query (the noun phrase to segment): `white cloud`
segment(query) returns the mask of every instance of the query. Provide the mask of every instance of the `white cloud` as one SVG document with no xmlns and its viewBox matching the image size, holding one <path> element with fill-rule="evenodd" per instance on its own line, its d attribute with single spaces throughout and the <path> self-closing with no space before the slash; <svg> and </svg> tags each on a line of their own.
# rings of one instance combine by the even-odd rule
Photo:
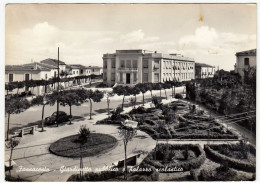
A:
<svg viewBox="0 0 260 183">
<path fill-rule="evenodd" d="M 207 46 L 211 44 L 216 40 L 218 39 L 218 35 L 215 29 L 207 26 L 201 26 L 195 30 L 195 34 L 191 35 L 189 35 L 182 37 L 179 41 L 180 45 L 184 45 L 195 44 L 201 46 Z"/>
<path fill-rule="evenodd" d="M 142 29 L 138 29 L 140 30 L 133 31 L 124 35 L 121 35 L 120 39 L 122 43 L 123 42 L 129 43 L 140 42 L 151 42 L 159 40 L 160 38 L 155 36 L 151 37 L 146 37 L 145 34 Z"/>
<path fill-rule="evenodd" d="M 102 50 L 104 44 L 113 42 L 114 38 L 112 37 L 119 34 L 117 32 L 107 31 L 79 31 L 63 30 L 51 25 L 47 22 L 44 22 L 36 24 L 31 28 L 23 29 L 19 33 L 15 34 L 7 34 L 6 39 L 6 64 L 16 64 L 29 62 L 32 58 L 35 61 L 39 61 L 43 59 L 50 58 L 57 58 L 57 47 L 60 46 L 60 58 L 66 60 L 69 58 L 71 58 L 70 62 L 75 62 L 75 60 L 81 61 L 86 61 L 89 55 L 93 54 L 96 55 Z M 100 65 L 102 62 L 102 54 L 100 54 L 100 57 L 95 59 L 96 60 L 90 59 L 89 61 L 96 65 L 96 61 L 100 60 Z M 98 46 L 100 50 L 94 48 Z"/>
</svg>

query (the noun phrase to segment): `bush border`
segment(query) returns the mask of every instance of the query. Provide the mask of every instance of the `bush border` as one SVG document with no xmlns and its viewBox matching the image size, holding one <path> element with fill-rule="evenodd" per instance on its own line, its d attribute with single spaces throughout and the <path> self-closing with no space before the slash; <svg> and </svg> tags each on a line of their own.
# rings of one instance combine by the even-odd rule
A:
<svg viewBox="0 0 260 183">
<path fill-rule="evenodd" d="M 229 168 L 234 168 L 239 170 L 243 170 L 243 171 L 255 173 L 256 169 L 256 165 L 251 163 L 248 163 L 244 161 L 239 160 L 229 157 L 226 156 L 219 153 L 211 148 L 211 147 L 215 147 L 223 145 L 224 144 L 214 145 L 209 145 L 205 144 L 204 146 L 204 150 L 209 158 L 218 163 L 221 161 L 223 161 L 227 163 L 227 166 L 231 167 Z M 250 151 L 251 153 L 254 149 L 254 147 L 250 145 L 249 144 Z"/>
</svg>

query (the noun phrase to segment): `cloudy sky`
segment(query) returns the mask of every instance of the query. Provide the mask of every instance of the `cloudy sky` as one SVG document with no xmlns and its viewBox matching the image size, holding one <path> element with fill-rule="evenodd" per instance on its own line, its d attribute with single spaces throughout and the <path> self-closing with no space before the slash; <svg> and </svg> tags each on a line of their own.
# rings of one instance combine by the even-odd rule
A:
<svg viewBox="0 0 260 183">
<path fill-rule="evenodd" d="M 105 53 L 112 53 L 119 49 L 142 49 L 166 53 L 179 53 L 185 56 L 194 58 L 196 62 L 206 63 L 217 66 L 226 70 L 231 70 L 234 68 L 236 52 L 256 48 L 256 5 L 242 4 L 104 4 L 8 4 L 6 8 L 6 64 L 19 64 L 28 63 L 32 61 L 40 61 L 47 58 L 57 58 L 57 47 L 60 46 L 60 60 L 64 61 L 68 64 L 97 65 L 102 67 L 102 55 Z"/>
</svg>

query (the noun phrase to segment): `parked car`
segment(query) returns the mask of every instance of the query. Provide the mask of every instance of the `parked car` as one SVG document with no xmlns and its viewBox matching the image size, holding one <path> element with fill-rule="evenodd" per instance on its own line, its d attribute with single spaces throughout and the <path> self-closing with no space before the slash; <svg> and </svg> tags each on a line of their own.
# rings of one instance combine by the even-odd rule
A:
<svg viewBox="0 0 260 183">
<path fill-rule="evenodd" d="M 68 115 L 64 112 L 63 111 L 59 111 L 58 120 L 57 118 L 58 123 L 60 123 L 64 122 L 69 121 L 70 117 L 70 115 Z M 45 120 L 45 124 L 50 125 L 51 125 L 56 123 L 56 120 L 57 112 L 54 112 L 50 117 L 46 117 Z"/>
</svg>

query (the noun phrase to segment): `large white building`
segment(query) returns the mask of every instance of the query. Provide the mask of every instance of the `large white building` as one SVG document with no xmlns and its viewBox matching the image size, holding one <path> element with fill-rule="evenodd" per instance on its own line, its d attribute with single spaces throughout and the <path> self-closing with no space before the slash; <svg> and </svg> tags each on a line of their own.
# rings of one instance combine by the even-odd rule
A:
<svg viewBox="0 0 260 183">
<path fill-rule="evenodd" d="M 256 67 L 256 49 L 251 49 L 253 50 L 250 50 L 238 52 L 234 55 L 236 55 L 236 63 L 234 67 L 235 67 L 235 72 L 240 74 L 243 79 L 245 76 L 245 75 L 250 67 Z"/>
<path fill-rule="evenodd" d="M 199 79 L 212 78 L 214 77 L 216 71 L 214 66 L 208 65 L 209 64 L 199 63 L 195 63 L 195 79 Z"/>
<path fill-rule="evenodd" d="M 104 83 L 111 86 L 115 84 L 132 85 L 139 83 L 145 83 L 150 82 L 155 83 L 175 80 L 180 81 L 187 81 L 195 78 L 195 64 L 194 59 L 186 57 L 176 54 L 166 54 L 154 52 L 145 52 L 145 50 L 138 49 L 136 50 L 116 50 L 116 53 L 103 55 L 103 79 Z"/>
</svg>

